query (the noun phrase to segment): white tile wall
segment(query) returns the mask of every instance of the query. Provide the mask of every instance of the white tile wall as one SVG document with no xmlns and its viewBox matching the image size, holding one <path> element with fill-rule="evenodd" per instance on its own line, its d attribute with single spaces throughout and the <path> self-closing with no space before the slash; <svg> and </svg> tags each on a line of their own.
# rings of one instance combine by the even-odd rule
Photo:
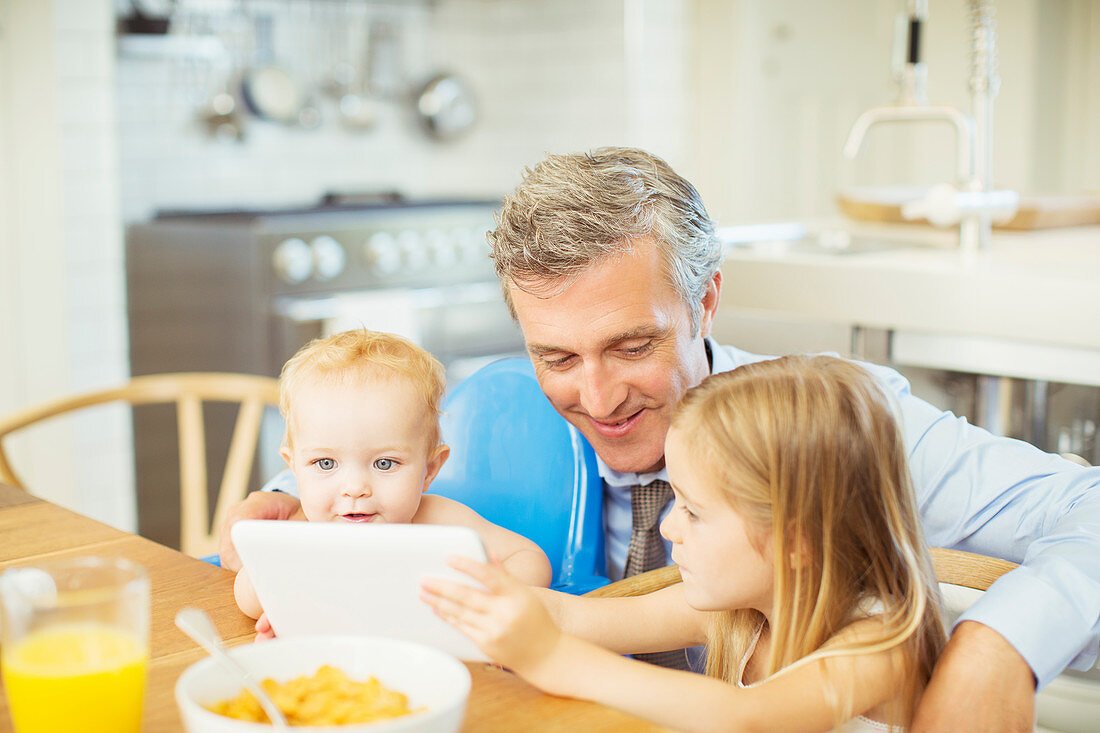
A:
<svg viewBox="0 0 1100 733">
<path fill-rule="evenodd" d="M 111 0 L 15 0 L 7 16 L 21 33 L 9 36 L 3 55 L 19 63 L 0 108 L 11 122 L 2 142 L 14 164 L 3 186 L 13 214 L 4 227 L 0 255 L 17 284 L 2 302 L 15 328 L 12 340 L 18 361 L 6 371 L 0 404 L 7 411 L 76 391 L 119 384 L 128 374 L 114 100 L 114 6 Z M 127 530 L 135 526 L 128 412 L 116 407 L 103 412 L 52 421 L 11 442 L 12 457 L 17 471 L 34 492 Z"/>
<path fill-rule="evenodd" d="M 70 370 L 69 389 L 75 392 L 122 384 L 129 374 L 126 328 L 122 233 L 119 216 L 119 175 L 113 31 L 114 3 L 107 1 L 58 0 L 56 7 L 59 110 L 58 117 L 62 151 L 63 228 L 68 306 Z M 128 408 L 116 405 L 98 409 L 73 421 L 73 478 L 82 512 L 128 530 L 137 527 L 132 472 L 132 435 Z"/>
<path fill-rule="evenodd" d="M 443 0 L 430 6 L 414 3 L 403 6 L 352 4 L 353 22 L 362 34 L 364 21 L 384 15 L 403 29 L 404 66 L 410 91 L 438 71 L 456 72 L 468 81 L 480 104 L 480 122 L 465 139 L 447 143 L 432 142 L 420 131 L 409 104 L 393 104 L 374 130 L 364 133 L 347 132 L 332 122 L 313 132 L 249 119 L 244 143 L 210 139 L 195 122 L 194 88 L 202 76 L 172 60 L 120 58 L 117 78 L 123 214 L 126 221 L 141 220 L 160 208 L 274 205 L 309 202 L 334 187 L 355 190 L 398 188 L 412 195 L 502 195 L 515 184 L 522 169 L 548 153 L 636 141 L 680 155 L 683 146 L 685 60 L 676 58 L 684 46 L 686 2 L 635 2 L 645 21 L 642 50 L 653 58 L 647 65 L 631 71 L 624 41 L 624 3 L 619 0 L 497 0 Z M 290 21 L 295 6 L 273 5 L 277 26 Z M 218 79 L 208 73 L 207 87 L 216 88 Z M 632 108 L 651 111 L 630 117 Z"/>
</svg>

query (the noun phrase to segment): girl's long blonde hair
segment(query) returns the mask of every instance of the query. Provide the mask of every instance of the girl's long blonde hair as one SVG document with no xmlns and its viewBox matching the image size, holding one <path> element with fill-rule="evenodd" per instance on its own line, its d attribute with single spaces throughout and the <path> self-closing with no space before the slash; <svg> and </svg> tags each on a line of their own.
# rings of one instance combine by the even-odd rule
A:
<svg viewBox="0 0 1100 733">
<path fill-rule="evenodd" d="M 908 720 L 945 642 L 938 591 L 922 533 L 904 445 L 891 400 L 859 364 L 828 356 L 794 356 L 751 364 L 709 378 L 686 394 L 674 413 L 672 423 L 748 524 L 770 540 L 775 573 L 771 650 L 765 666 L 768 676 L 802 659 L 876 652 L 901 646 L 907 663 L 903 716 Z M 716 612 L 709 632 L 707 674 L 736 684 L 741 661 L 763 616 L 756 610 Z M 836 633 L 861 615 L 861 604 L 881 602 L 883 626 L 879 637 L 847 643 L 829 642 Z M 827 690 L 841 721 L 853 716 L 849 701 L 836 699 L 835 690 Z M 788 563 L 793 552 L 803 562 Z M 731 572 L 736 572 L 737 558 L 731 558 Z"/>
</svg>

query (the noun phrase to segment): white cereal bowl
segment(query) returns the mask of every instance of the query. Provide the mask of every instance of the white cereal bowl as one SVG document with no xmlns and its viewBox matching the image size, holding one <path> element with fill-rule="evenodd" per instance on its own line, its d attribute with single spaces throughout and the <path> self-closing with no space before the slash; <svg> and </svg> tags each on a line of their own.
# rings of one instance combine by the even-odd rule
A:
<svg viewBox="0 0 1100 733">
<path fill-rule="evenodd" d="M 432 647 L 396 639 L 359 636 L 303 636 L 238 646 L 229 653 L 258 679 L 273 678 L 281 682 L 304 675 L 311 675 L 321 666 L 327 664 L 343 670 L 351 679 L 361 681 L 373 675 L 386 687 L 407 694 L 410 709 L 425 708 L 407 716 L 368 723 L 321 727 L 292 727 L 296 733 L 454 733 L 461 729 L 471 683 L 470 674 L 464 664 L 453 657 Z M 208 657 L 188 667 L 176 682 L 175 695 L 187 733 L 272 733 L 272 725 L 237 720 L 216 714 L 202 706 L 238 696 L 243 687 L 213 659 Z"/>
</svg>

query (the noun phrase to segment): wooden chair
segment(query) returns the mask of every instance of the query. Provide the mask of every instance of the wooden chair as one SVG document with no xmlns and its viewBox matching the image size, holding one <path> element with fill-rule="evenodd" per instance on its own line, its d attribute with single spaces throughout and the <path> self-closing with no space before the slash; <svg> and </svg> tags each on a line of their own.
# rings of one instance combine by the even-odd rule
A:
<svg viewBox="0 0 1100 733">
<path fill-rule="evenodd" d="M 27 489 L 14 471 L 2 443 L 9 434 L 46 419 L 87 407 L 121 401 L 136 405 L 176 403 L 180 458 L 181 551 L 196 557 L 217 552 L 217 533 L 229 508 L 244 498 L 247 491 L 265 406 L 278 404 L 278 382 L 270 377 L 223 373 L 171 373 L 135 377 L 123 386 L 75 395 L 30 407 L 0 419 L 0 482 Z M 212 525 L 208 517 L 207 478 L 203 402 L 226 402 L 240 405 L 219 490 Z"/>
<path fill-rule="evenodd" d="M 984 591 L 1000 576 L 1018 566 L 1014 563 L 978 554 L 941 548 L 931 548 L 930 550 L 937 579 L 941 582 Z M 682 581 L 678 566 L 669 566 L 611 583 L 584 595 L 591 597 L 621 597 L 642 595 Z"/>
</svg>

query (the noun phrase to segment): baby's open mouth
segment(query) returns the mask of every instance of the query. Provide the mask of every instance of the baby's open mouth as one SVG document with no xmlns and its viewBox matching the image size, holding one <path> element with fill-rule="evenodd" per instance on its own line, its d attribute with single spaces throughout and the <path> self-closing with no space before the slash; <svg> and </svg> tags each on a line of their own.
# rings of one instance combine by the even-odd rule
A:
<svg viewBox="0 0 1100 733">
<path fill-rule="evenodd" d="M 341 518 L 350 522 L 368 522 L 372 520 L 375 515 L 374 514 L 358 513 L 350 513 L 341 515 Z"/>
</svg>

